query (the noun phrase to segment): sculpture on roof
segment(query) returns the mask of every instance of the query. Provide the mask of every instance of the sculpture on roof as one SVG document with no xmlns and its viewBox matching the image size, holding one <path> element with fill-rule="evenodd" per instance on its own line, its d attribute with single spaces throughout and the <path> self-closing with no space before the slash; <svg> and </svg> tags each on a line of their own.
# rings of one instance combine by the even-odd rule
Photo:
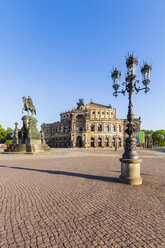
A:
<svg viewBox="0 0 165 248">
<path fill-rule="evenodd" d="M 80 98 L 79 97 L 77 104 L 77 109 L 80 110 L 83 105 L 84 107 L 84 99 Z"/>
</svg>

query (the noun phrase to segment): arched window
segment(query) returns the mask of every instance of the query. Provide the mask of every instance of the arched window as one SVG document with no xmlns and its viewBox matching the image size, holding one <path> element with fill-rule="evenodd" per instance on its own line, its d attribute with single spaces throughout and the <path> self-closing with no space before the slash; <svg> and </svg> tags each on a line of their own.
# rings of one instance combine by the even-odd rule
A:
<svg viewBox="0 0 165 248">
<path fill-rule="evenodd" d="M 98 126 L 98 131 L 102 131 L 102 125 L 100 123 Z"/>
<path fill-rule="evenodd" d="M 115 147 L 115 137 L 113 137 L 112 140 L 112 147 Z"/>
<path fill-rule="evenodd" d="M 94 147 L 94 137 L 92 137 L 91 140 L 91 147 Z"/>
<path fill-rule="evenodd" d="M 98 139 L 98 147 L 102 147 L 102 140 L 100 136 Z"/>
<path fill-rule="evenodd" d="M 106 124 L 105 127 L 105 132 L 109 132 L 109 125 Z"/>
<path fill-rule="evenodd" d="M 109 147 L 109 140 L 107 136 L 105 139 L 105 146 L 108 147 Z"/>
<path fill-rule="evenodd" d="M 113 123 L 111 126 L 111 131 L 114 132 L 115 132 L 115 125 Z"/>
<path fill-rule="evenodd" d="M 118 141 L 118 147 L 121 147 L 121 138 L 119 138 Z"/>
<path fill-rule="evenodd" d="M 91 131 L 95 131 L 95 125 L 93 123 L 91 126 Z"/>
</svg>

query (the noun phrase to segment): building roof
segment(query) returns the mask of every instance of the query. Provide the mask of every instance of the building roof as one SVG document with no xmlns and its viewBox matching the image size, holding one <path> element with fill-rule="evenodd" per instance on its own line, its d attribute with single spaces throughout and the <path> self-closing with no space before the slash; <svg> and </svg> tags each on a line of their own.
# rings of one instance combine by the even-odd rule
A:
<svg viewBox="0 0 165 248">
<path fill-rule="evenodd" d="M 109 106 L 100 104 L 97 103 L 91 102 L 85 105 L 84 106 L 84 107 L 88 106 L 91 107 L 89 106 L 94 107 L 101 107 L 108 108 L 112 108 L 111 105 L 107 105 Z"/>
</svg>

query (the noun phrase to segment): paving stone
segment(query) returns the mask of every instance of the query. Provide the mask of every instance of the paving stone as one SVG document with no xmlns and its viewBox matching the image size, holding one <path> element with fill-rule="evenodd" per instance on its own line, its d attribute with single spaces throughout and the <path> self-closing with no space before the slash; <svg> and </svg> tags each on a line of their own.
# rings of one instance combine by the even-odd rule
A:
<svg viewBox="0 0 165 248">
<path fill-rule="evenodd" d="M 143 178 L 143 184 L 140 186 L 131 186 L 119 183 L 118 178 L 120 174 L 120 164 L 119 159 L 122 155 L 122 150 L 115 151 L 106 149 L 52 149 L 50 153 L 33 155 L 24 155 L 0 154 L 0 226 L 0 248 L 12 247 L 43 248 L 47 247 L 60 248 L 64 247 L 68 248 L 113 247 L 111 248 L 132 247 L 157 247 L 161 248 L 165 247 L 165 153 L 151 150 L 138 150 L 139 155 L 143 160 L 141 167 L 141 174 Z"/>
</svg>

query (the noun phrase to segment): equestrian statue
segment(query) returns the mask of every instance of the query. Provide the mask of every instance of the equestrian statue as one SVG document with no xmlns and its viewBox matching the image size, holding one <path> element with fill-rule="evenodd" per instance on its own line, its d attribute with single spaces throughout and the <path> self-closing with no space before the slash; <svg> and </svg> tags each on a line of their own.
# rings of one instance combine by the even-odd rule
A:
<svg viewBox="0 0 165 248">
<path fill-rule="evenodd" d="M 27 111 L 29 116 L 29 111 L 31 111 L 33 117 L 34 113 L 36 116 L 36 110 L 34 105 L 33 104 L 32 100 L 30 96 L 29 95 L 27 99 L 24 95 L 22 98 L 24 103 L 24 108 L 23 106 L 22 112 L 23 114 L 23 111 Z"/>
</svg>

